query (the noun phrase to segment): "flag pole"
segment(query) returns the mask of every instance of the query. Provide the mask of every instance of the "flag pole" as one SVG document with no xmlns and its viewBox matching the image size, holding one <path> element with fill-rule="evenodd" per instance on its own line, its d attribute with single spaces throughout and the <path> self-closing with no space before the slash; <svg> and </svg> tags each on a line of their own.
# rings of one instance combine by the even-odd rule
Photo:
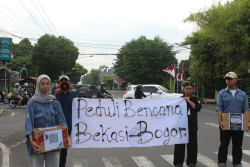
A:
<svg viewBox="0 0 250 167">
<path fill-rule="evenodd" d="M 178 74 L 176 80 L 177 84 L 177 90 L 176 88 L 177 92 L 175 93 L 179 93 L 178 92 Z M 178 73 L 179 75 L 179 66 L 178 68 Z M 176 69 L 176 71 L 177 71 L 177 70 Z"/>
<path fill-rule="evenodd" d="M 171 91 L 171 75 L 169 73 L 170 77 L 170 93 Z M 171 64 L 171 66 L 172 66 L 172 65 Z"/>
</svg>

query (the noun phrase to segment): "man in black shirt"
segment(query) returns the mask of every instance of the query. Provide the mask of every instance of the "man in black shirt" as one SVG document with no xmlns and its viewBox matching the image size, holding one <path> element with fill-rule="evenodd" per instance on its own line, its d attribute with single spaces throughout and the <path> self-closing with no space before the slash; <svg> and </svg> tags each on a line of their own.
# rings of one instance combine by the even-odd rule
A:
<svg viewBox="0 0 250 167">
<path fill-rule="evenodd" d="M 141 84 L 137 84 L 139 85 L 136 87 L 135 95 L 134 93 L 135 99 L 142 99 L 143 96 L 144 98 L 147 97 L 143 92 L 142 89 L 142 85 Z"/>
</svg>

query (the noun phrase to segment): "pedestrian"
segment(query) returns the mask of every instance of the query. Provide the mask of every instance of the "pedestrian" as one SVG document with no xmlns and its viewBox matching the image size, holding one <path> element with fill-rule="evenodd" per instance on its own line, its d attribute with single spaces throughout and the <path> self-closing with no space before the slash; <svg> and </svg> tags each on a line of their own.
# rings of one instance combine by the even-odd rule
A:
<svg viewBox="0 0 250 167">
<path fill-rule="evenodd" d="M 135 99 L 142 99 L 144 96 L 144 98 L 147 97 L 143 92 L 142 88 L 143 88 L 141 84 L 138 84 L 136 88 L 136 90 L 134 94 Z"/>
<path fill-rule="evenodd" d="M 33 134 L 32 129 L 37 128 L 42 128 L 53 127 L 59 125 L 63 125 L 67 126 L 65 118 L 59 102 L 56 100 L 55 96 L 50 94 L 51 80 L 47 75 L 41 75 L 37 78 L 35 94 L 29 101 L 27 107 L 25 121 L 25 136 L 27 139 L 27 147 L 30 158 L 31 166 L 34 167 L 43 167 L 45 160 L 45 167 L 54 167 L 59 166 L 60 150 L 59 150 L 37 154 L 40 150 L 39 147 L 33 139 Z"/>
<path fill-rule="evenodd" d="M 194 90 L 193 84 L 190 82 L 185 82 L 183 85 L 183 96 L 186 101 L 187 105 L 188 124 L 189 136 L 189 143 L 187 143 L 187 157 L 186 164 L 190 167 L 196 167 L 197 160 L 198 146 L 197 138 L 198 124 L 197 112 L 199 112 L 200 111 L 202 107 L 199 100 L 196 97 L 192 96 L 192 94 Z M 174 150 L 174 165 L 179 167 L 183 167 L 184 160 L 185 154 L 185 144 L 176 144 Z"/>
<path fill-rule="evenodd" d="M 105 86 L 105 85 L 106 84 L 102 83 L 101 82 L 100 87 L 97 92 L 97 98 L 103 98 L 107 97 L 107 95 L 111 96 L 111 94 L 110 93 L 106 91 Z"/>
<path fill-rule="evenodd" d="M 241 161 L 242 157 L 242 147 L 243 137 L 244 131 L 236 130 L 224 130 L 223 127 L 222 117 L 222 113 L 238 113 L 242 114 L 244 113 L 249 114 L 249 107 L 248 105 L 246 93 L 238 88 L 237 87 L 236 85 L 237 81 L 237 74 L 233 72 L 228 72 L 225 76 L 226 83 L 227 87 L 223 89 L 218 93 L 218 97 L 216 107 L 219 124 L 220 136 L 220 145 L 218 153 L 218 166 L 221 167 L 225 167 L 226 165 L 228 151 L 228 147 L 231 139 L 232 137 L 232 146 L 233 166 L 236 167 L 242 167 Z M 250 127 L 250 123 L 248 123 L 248 127 Z M 249 120 L 250 122 L 250 118 L 249 116 Z"/>
<path fill-rule="evenodd" d="M 62 86 L 55 90 L 55 95 L 58 101 L 60 102 L 64 115 L 65 116 L 68 128 L 68 133 L 70 137 L 72 130 L 72 104 L 73 100 L 76 96 L 76 93 L 70 90 L 70 80 L 68 76 L 64 75 L 63 75 L 59 77 L 59 79 L 60 85 L 66 86 L 63 89 L 59 88 L 62 87 Z M 65 167 L 66 164 L 67 152 L 68 149 L 62 149 L 61 152 L 60 159 L 60 163 L 59 167 Z"/>
</svg>

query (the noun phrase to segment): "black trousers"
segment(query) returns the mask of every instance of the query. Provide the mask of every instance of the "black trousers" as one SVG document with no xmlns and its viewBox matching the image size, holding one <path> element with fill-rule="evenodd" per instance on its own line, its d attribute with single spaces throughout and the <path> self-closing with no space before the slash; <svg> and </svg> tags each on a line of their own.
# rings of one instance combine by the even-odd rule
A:
<svg viewBox="0 0 250 167">
<path fill-rule="evenodd" d="M 60 160 L 59 167 L 61 167 L 65 166 L 66 162 L 67 154 L 67 150 L 69 149 L 61 149 Z M 71 132 L 72 131 L 68 131 L 68 134 L 70 138 Z"/>
<path fill-rule="evenodd" d="M 244 131 L 240 131 L 222 130 L 220 127 L 220 145 L 218 155 L 218 162 L 221 163 L 226 163 L 227 160 L 228 148 L 231 138 L 232 138 L 232 149 L 233 165 L 240 164 L 241 164 L 242 154 L 242 147 L 243 137 Z"/>
<path fill-rule="evenodd" d="M 187 157 L 186 164 L 188 165 L 192 163 L 192 164 L 196 164 L 197 162 L 198 142 L 197 144 L 197 131 L 189 131 L 189 143 L 187 145 Z M 185 144 L 176 144 L 174 150 L 174 165 L 183 165 L 184 161 L 185 153 Z"/>
</svg>

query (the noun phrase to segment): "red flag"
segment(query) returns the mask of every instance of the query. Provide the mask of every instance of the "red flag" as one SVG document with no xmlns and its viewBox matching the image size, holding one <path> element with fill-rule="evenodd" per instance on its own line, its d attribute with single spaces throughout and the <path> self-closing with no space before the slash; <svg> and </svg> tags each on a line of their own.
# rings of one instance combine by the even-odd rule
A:
<svg viewBox="0 0 250 167">
<path fill-rule="evenodd" d="M 167 68 L 162 71 L 169 73 L 170 74 L 171 74 L 172 68 L 173 67 L 169 66 Z"/>
<path fill-rule="evenodd" d="M 15 58 L 14 57 L 14 55 L 12 51 L 11 53 L 11 59 Z"/>
<path fill-rule="evenodd" d="M 183 63 L 183 80 L 185 80 L 185 65 Z"/>
<path fill-rule="evenodd" d="M 176 66 L 175 66 L 170 75 L 174 78 L 175 78 L 176 68 Z"/>
<path fill-rule="evenodd" d="M 179 71 L 178 74 L 178 81 L 182 81 L 182 70 L 180 64 L 178 70 Z"/>
</svg>

